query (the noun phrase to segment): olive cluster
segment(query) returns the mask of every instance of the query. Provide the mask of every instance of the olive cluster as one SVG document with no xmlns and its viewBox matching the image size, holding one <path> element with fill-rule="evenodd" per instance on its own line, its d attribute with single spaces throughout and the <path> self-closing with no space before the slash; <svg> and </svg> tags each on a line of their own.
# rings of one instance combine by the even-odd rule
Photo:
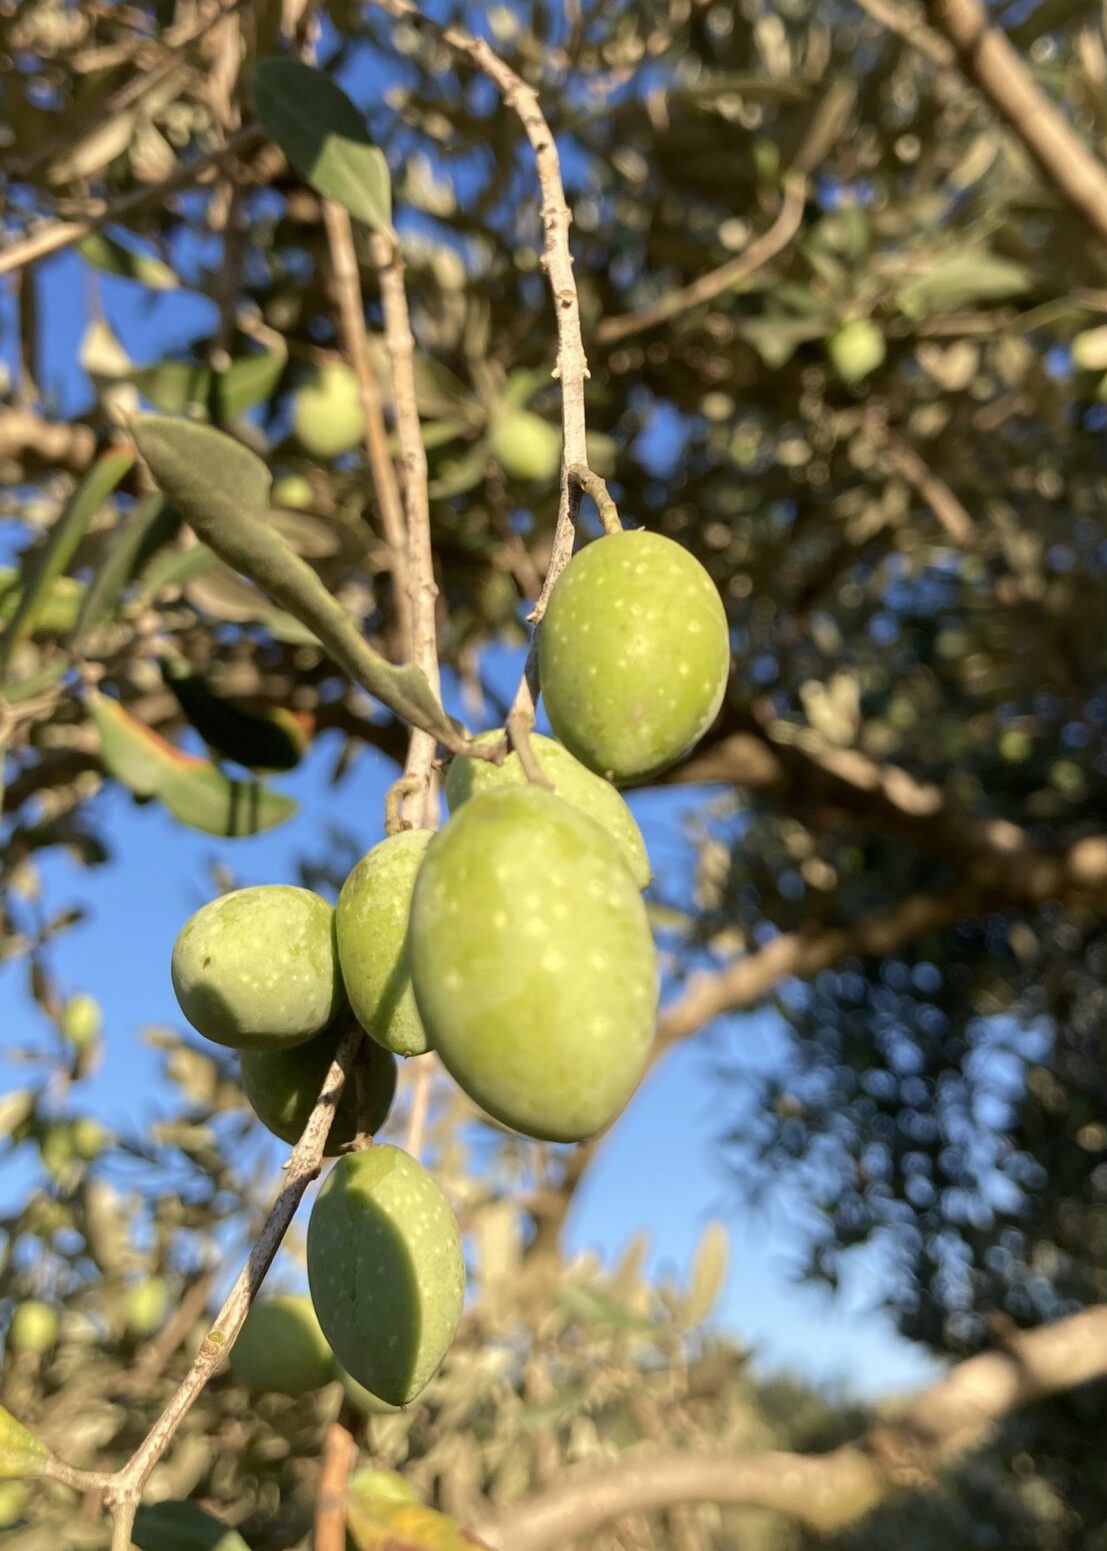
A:
<svg viewBox="0 0 1107 1551">
<path fill-rule="evenodd" d="M 650 880 L 650 862 L 639 830 L 617 787 L 654 776 L 690 749 L 718 713 L 729 668 L 729 637 L 722 603 L 706 571 L 681 546 L 656 534 L 629 532 L 604 536 L 572 559 L 553 591 L 538 645 L 541 692 L 558 741 L 535 736 L 531 745 L 547 786 L 529 782 L 518 758 L 453 760 L 445 786 L 451 818 L 440 834 L 405 830 L 376 844 L 349 873 L 335 909 L 309 890 L 276 884 L 242 889 L 209 902 L 186 923 L 173 950 L 172 979 L 184 1016 L 204 1036 L 240 1051 L 243 1089 L 262 1123 L 290 1143 L 302 1132 L 351 1016 L 366 1034 L 335 1115 L 326 1150 L 341 1155 L 314 1202 L 307 1242 L 309 1284 L 324 1343 L 342 1369 L 382 1403 L 405 1405 L 427 1383 L 453 1338 L 464 1297 L 464 1262 L 456 1221 L 433 1176 L 403 1150 L 386 1144 L 347 1150 L 383 1125 L 395 1091 L 396 1059 L 433 1050 L 466 1094 L 498 1123 L 535 1139 L 570 1142 L 593 1135 L 620 1112 L 645 1070 L 656 1013 L 659 967 L 641 891 Z"/>
</svg>

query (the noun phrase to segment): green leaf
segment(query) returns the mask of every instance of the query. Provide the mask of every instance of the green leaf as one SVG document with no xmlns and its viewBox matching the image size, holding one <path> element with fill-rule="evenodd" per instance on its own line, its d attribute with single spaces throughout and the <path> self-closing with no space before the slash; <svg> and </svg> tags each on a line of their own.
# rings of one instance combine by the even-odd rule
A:
<svg viewBox="0 0 1107 1551">
<path fill-rule="evenodd" d="M 197 1504 L 184 1501 L 168 1501 L 153 1505 L 139 1507 L 132 1533 L 133 1543 L 143 1551 L 251 1551 L 237 1531 L 204 1512 Z"/>
<path fill-rule="evenodd" d="M 369 227 L 382 232 L 391 231 L 391 183 L 385 155 L 370 141 L 362 116 L 346 94 L 327 74 L 291 58 L 272 58 L 259 65 L 253 81 L 254 103 L 265 130 L 316 192 L 334 200 Z"/>
<path fill-rule="evenodd" d="M 149 402 L 169 413 L 183 413 L 197 405 L 206 411 L 211 391 L 212 375 L 210 368 L 202 363 L 183 360 L 167 360 L 133 370 L 123 378 L 132 383 Z"/>
<path fill-rule="evenodd" d="M 77 250 L 85 260 L 101 271 L 138 282 L 151 289 L 162 290 L 177 288 L 180 282 L 173 270 L 160 259 L 135 252 L 125 247 L 103 232 L 93 232 L 75 244 Z"/>
<path fill-rule="evenodd" d="M 255 713 L 240 708 L 212 691 L 203 677 L 182 658 L 164 657 L 161 664 L 163 677 L 193 727 L 214 752 L 250 769 L 279 771 L 292 769 L 299 763 L 306 746 L 306 735 L 290 713 L 281 708 L 269 712 Z"/>
<path fill-rule="evenodd" d="M 220 421 L 234 421 L 254 406 L 268 401 L 279 383 L 287 361 L 287 355 L 282 349 L 237 358 L 224 371 L 214 375 L 214 410 Z"/>
<path fill-rule="evenodd" d="M 736 332 L 753 346 L 768 367 L 776 369 L 786 365 L 801 344 L 823 337 L 828 333 L 831 325 L 828 320 L 815 318 L 759 317 L 740 321 L 736 326 Z"/>
<path fill-rule="evenodd" d="M 76 651 L 89 631 L 110 613 L 133 574 L 135 563 L 146 540 L 167 509 L 168 504 L 162 495 L 154 494 L 137 504 L 121 523 L 106 545 L 84 593 L 68 645 L 71 651 Z"/>
<path fill-rule="evenodd" d="M 231 781 L 209 761 L 184 753 L 141 722 L 118 703 L 92 690 L 87 701 L 101 740 L 101 754 L 107 770 L 139 798 L 157 797 L 174 817 L 187 826 L 208 833 L 231 838 L 247 837 L 278 826 L 299 811 L 296 801 L 255 781 Z"/>
<path fill-rule="evenodd" d="M 180 587 L 195 577 L 209 570 L 217 564 L 216 556 L 207 545 L 193 545 L 186 549 L 178 549 L 156 557 L 142 576 L 136 595 L 136 604 L 149 605 L 165 590 L 172 587 Z"/>
<path fill-rule="evenodd" d="M 613 1299 L 598 1290 L 569 1282 L 557 1291 L 557 1302 L 570 1316 L 584 1324 L 605 1325 L 626 1330 L 651 1331 L 655 1328 L 649 1320 L 633 1315 Z"/>
<path fill-rule="evenodd" d="M 46 1474 L 51 1455 L 46 1446 L 4 1408 L 0 1406 L 0 1479 L 33 1478 Z"/>
<path fill-rule="evenodd" d="M 937 312 L 955 311 L 975 303 L 1000 300 L 1025 293 L 1033 285 L 1033 274 L 1028 268 L 1005 259 L 980 251 L 959 253 L 931 260 L 924 271 L 907 283 L 899 293 L 898 304 L 906 316 L 919 319 Z"/>
<path fill-rule="evenodd" d="M 355 1478 L 351 1485 L 347 1509 L 347 1524 L 357 1551 L 462 1551 L 485 1544 L 450 1517 L 422 1505 L 384 1494 L 368 1484 L 360 1487 Z"/>
<path fill-rule="evenodd" d="M 724 1225 L 716 1221 L 708 1224 L 700 1241 L 692 1268 L 689 1292 L 682 1309 L 683 1318 L 690 1325 L 695 1325 L 707 1317 L 715 1306 L 721 1293 L 729 1264 L 729 1235 Z"/>
<path fill-rule="evenodd" d="M 258 457 L 231 438 L 205 425 L 157 417 L 142 417 L 133 426 L 135 438 L 160 487 L 198 535 L 226 564 L 245 575 L 269 597 L 311 630 L 343 671 L 407 722 L 430 733 L 454 753 L 467 747 L 436 699 L 424 674 L 417 667 L 394 667 L 369 647 L 352 621 L 315 572 L 293 552 L 268 521 L 270 473 Z"/>
<path fill-rule="evenodd" d="M 133 448 L 114 448 L 98 459 L 76 488 L 51 529 L 46 540 L 28 559 L 25 573 L 26 579 L 18 606 L 0 644 L 0 680 L 6 679 L 14 649 L 34 628 L 39 609 L 68 563 L 97 511 L 136 461 Z"/>
<path fill-rule="evenodd" d="M 62 575 L 55 580 L 49 590 L 41 597 L 30 632 L 62 633 L 73 628 L 86 590 L 84 582 Z M 0 622 L 7 622 L 14 618 L 24 593 L 19 572 L 13 568 L 1 568 L 0 573 Z"/>
</svg>

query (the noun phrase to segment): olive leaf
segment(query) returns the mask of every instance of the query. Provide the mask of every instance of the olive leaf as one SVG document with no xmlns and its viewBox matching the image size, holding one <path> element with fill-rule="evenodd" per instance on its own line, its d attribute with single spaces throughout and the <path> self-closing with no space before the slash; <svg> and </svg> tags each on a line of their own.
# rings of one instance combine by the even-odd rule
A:
<svg viewBox="0 0 1107 1551">
<path fill-rule="evenodd" d="M 156 494 L 138 503 L 120 524 L 105 546 L 82 598 L 74 627 L 68 643 L 71 651 L 76 651 L 89 631 L 110 613 L 131 576 L 146 540 L 164 515 L 167 505 L 164 496 Z"/>
<path fill-rule="evenodd" d="M 46 1445 L 5 1409 L 0 1406 L 0 1480 L 37 1477 L 48 1473 L 49 1464 L 52 1457 Z"/>
<path fill-rule="evenodd" d="M 160 259 L 132 251 L 102 231 L 90 233 L 75 245 L 77 252 L 89 263 L 103 272 L 139 282 L 151 289 L 164 290 L 178 287 L 179 281 L 173 270 Z"/>
<path fill-rule="evenodd" d="M 729 1263 L 729 1236 L 724 1225 L 716 1220 L 706 1226 L 697 1250 L 690 1277 L 690 1288 L 682 1310 L 683 1319 L 690 1325 L 695 1325 L 707 1317 L 715 1306 L 722 1291 Z"/>
<path fill-rule="evenodd" d="M 139 1507 L 131 1536 L 135 1544 L 142 1551 L 249 1551 L 249 1547 L 236 1530 L 220 1522 L 193 1503 L 184 1501 L 166 1501 L 157 1504 Z"/>
<path fill-rule="evenodd" d="M 93 690 L 86 699 L 100 738 L 102 758 L 108 771 L 139 798 L 156 797 L 180 822 L 197 830 L 230 838 L 242 838 L 276 827 L 299 811 L 296 801 L 255 781 L 233 781 L 208 761 L 182 752 L 127 711 L 125 707 Z"/>
<path fill-rule="evenodd" d="M 414 666 L 396 667 L 374 652 L 318 576 L 288 545 L 268 521 L 271 476 L 263 462 L 243 445 L 208 426 L 182 420 L 151 416 L 138 418 L 133 427 L 135 439 L 158 484 L 202 540 L 229 566 L 240 572 L 308 628 L 345 672 L 405 721 L 433 735 L 452 752 L 465 752 L 467 745 L 437 701 L 423 672 Z"/>
<path fill-rule="evenodd" d="M 290 712 L 282 706 L 256 713 L 245 710 L 212 690 L 203 676 L 182 657 L 166 652 L 161 661 L 162 676 L 193 727 L 209 747 L 222 757 L 254 770 L 290 770 L 299 763 L 308 742 L 305 730 Z"/>
<path fill-rule="evenodd" d="M 319 193 L 343 206 L 349 213 L 377 231 L 391 232 L 391 183 L 386 158 L 370 139 L 361 115 L 344 91 L 325 73 L 292 58 L 270 58 L 258 66 L 253 83 L 254 104 L 265 129 L 300 174 Z"/>
<path fill-rule="evenodd" d="M 46 540 L 27 560 L 24 584 L 18 605 L 0 644 L 0 680 L 7 677 L 13 653 L 17 645 L 33 629 L 41 607 L 68 563 L 100 506 L 134 464 L 135 454 L 131 447 L 117 447 L 104 454 L 80 482 L 52 527 Z"/>
<path fill-rule="evenodd" d="M 453 1519 L 433 1509 L 375 1489 L 373 1483 L 356 1484 L 352 1481 L 347 1510 L 347 1526 L 357 1551 L 461 1551 L 486 1545 Z"/>
</svg>

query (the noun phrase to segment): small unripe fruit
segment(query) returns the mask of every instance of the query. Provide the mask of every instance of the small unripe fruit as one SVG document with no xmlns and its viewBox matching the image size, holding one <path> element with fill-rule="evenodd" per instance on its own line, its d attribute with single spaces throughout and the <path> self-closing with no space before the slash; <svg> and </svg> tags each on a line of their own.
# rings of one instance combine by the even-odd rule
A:
<svg viewBox="0 0 1107 1551">
<path fill-rule="evenodd" d="M 52 1347 L 57 1338 L 59 1325 L 58 1317 L 54 1309 L 44 1302 L 32 1299 L 24 1302 L 16 1308 L 9 1327 L 7 1341 L 9 1349 L 15 1352 L 42 1355 Z"/>
<path fill-rule="evenodd" d="M 312 507 L 314 500 L 312 486 L 307 477 L 301 474 L 291 474 L 282 477 L 274 482 L 271 493 L 272 505 L 292 510 L 306 510 Z"/>
<path fill-rule="evenodd" d="M 73 1153 L 83 1161 L 91 1162 L 100 1156 L 108 1142 L 108 1134 L 98 1121 L 90 1117 L 83 1117 L 74 1121 L 70 1128 L 70 1138 Z"/>
<path fill-rule="evenodd" d="M 0 1481 L 0 1529 L 8 1528 L 19 1522 L 23 1515 L 29 1500 L 29 1491 L 24 1482 L 14 1481 Z"/>
<path fill-rule="evenodd" d="M 169 1291 L 161 1277 L 148 1277 L 127 1289 L 124 1304 L 124 1314 L 127 1327 L 134 1336 L 144 1338 L 154 1333 L 163 1324 L 169 1308 Z"/>
<path fill-rule="evenodd" d="M 543 699 L 556 736 L 589 768 L 620 783 L 641 781 L 664 770 L 688 751 L 711 726 L 723 700 L 730 663 L 729 630 L 721 599 L 707 571 L 686 549 L 664 536 L 642 530 L 604 536 L 575 555 L 555 585 L 539 635 L 539 670 Z"/>
<path fill-rule="evenodd" d="M 386 1403 L 353 1378 L 340 1365 L 336 1364 L 338 1378 L 347 1399 L 353 1406 L 367 1415 L 382 1415 L 399 1413 L 402 1407 Z"/>
<path fill-rule="evenodd" d="M 291 1145 L 298 1141 L 317 1101 L 343 1031 L 341 1020 L 336 1028 L 288 1050 L 242 1052 L 240 1063 L 243 1090 L 258 1119 L 274 1134 Z M 396 1088 L 395 1058 L 371 1041 L 363 1040 L 339 1101 L 325 1148 L 326 1155 L 336 1155 L 359 1134 L 373 1135 L 386 1120 Z"/>
<path fill-rule="evenodd" d="M 829 358 L 839 378 L 847 384 L 857 383 L 879 367 L 885 359 L 886 351 L 884 336 L 874 323 L 865 319 L 854 319 L 844 324 L 829 337 L 827 344 Z"/>
<path fill-rule="evenodd" d="M 99 1003 L 90 995 L 79 993 L 70 998 L 66 1003 L 62 1012 L 61 1031 L 63 1037 L 77 1049 L 83 1049 L 96 1041 L 102 1028 L 103 1016 Z"/>
<path fill-rule="evenodd" d="M 75 1151 L 71 1125 L 64 1123 L 58 1123 L 47 1127 L 39 1140 L 39 1150 L 43 1165 L 53 1176 L 59 1176 L 73 1160 Z"/>
<path fill-rule="evenodd" d="M 558 429 L 531 411 L 517 408 L 496 416 L 491 428 L 489 446 L 493 458 L 508 477 L 522 482 L 547 483 L 554 479 L 559 470 L 561 453 L 561 434 Z"/>
<path fill-rule="evenodd" d="M 331 459 L 351 450 L 360 443 L 364 435 L 365 425 L 356 375 L 343 363 L 328 363 L 295 392 L 292 408 L 292 428 L 300 444 L 315 458 Z"/>
<path fill-rule="evenodd" d="M 333 1354 L 320 1326 L 311 1298 L 305 1295 L 275 1295 L 258 1301 L 252 1307 L 230 1354 L 229 1365 L 237 1377 L 257 1391 L 278 1393 L 294 1398 L 332 1382 L 336 1375 Z"/>
<path fill-rule="evenodd" d="M 389 1404 L 403 1405 L 414 1399 L 435 1372 L 454 1337 L 464 1302 L 465 1272 L 459 1232 L 452 1210 L 432 1176 L 413 1158 L 396 1147 L 380 1144 L 339 1159 L 321 1188 L 312 1211 L 307 1236 L 307 1263 L 312 1299 L 323 1330 L 341 1366 L 375 1396 Z"/>
<path fill-rule="evenodd" d="M 658 988 L 657 962 L 644 904 L 616 844 L 597 824 L 551 792 L 530 785 L 503 788 L 469 800 L 431 845 L 415 885 L 411 929 L 411 969 L 418 1004 L 434 1048 L 461 1088 L 495 1119 L 526 1135 L 555 1142 L 587 1138 L 614 1117 L 644 1072 L 653 1030 Z"/>
<path fill-rule="evenodd" d="M 348 999 L 358 1021 L 376 1043 L 402 1056 L 424 1054 L 428 1045 L 411 986 L 406 946 L 413 884 L 431 838 L 430 830 L 410 830 L 387 838 L 365 854 L 352 870 L 342 888 L 336 910 L 336 936 L 339 961 Z"/>
<path fill-rule="evenodd" d="M 329 903 L 307 889 L 282 885 L 265 885 L 236 890 L 206 904 L 188 920 L 177 939 L 172 956 L 172 981 L 183 1014 L 199 1033 L 219 1044 L 240 1049 L 279 1049 L 301 1043 L 323 1031 L 344 1003 L 334 943 L 334 913 Z"/>
<path fill-rule="evenodd" d="M 640 830 L 623 798 L 611 784 L 586 767 L 556 740 L 532 733 L 529 741 L 540 768 L 558 795 L 601 825 L 617 843 L 639 888 L 645 888 L 651 880 L 650 862 Z M 446 781 L 446 797 L 451 812 L 456 812 L 468 798 L 505 786 L 525 785 L 529 781 L 513 749 L 498 766 L 488 761 L 458 756 L 451 762 Z M 505 738 L 503 729 L 480 734 L 474 741 L 481 746 L 491 746 Z"/>
</svg>

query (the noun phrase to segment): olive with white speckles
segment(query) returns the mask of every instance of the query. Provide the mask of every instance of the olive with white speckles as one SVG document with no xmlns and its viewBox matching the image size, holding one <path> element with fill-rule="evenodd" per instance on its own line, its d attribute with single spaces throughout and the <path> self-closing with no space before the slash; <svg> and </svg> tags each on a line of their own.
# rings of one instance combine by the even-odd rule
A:
<svg viewBox="0 0 1107 1551">
<path fill-rule="evenodd" d="M 551 1141 L 575 1141 L 590 1136 L 612 1119 L 634 1090 L 646 1066 L 659 993 L 657 960 L 643 901 L 615 842 L 594 821 L 553 793 L 529 784 L 495 790 L 468 800 L 430 846 L 416 882 L 411 917 L 411 972 L 419 1009 L 435 1050 L 460 1087 L 496 1120 L 528 1136 Z"/>
<path fill-rule="evenodd" d="M 354 867 L 342 888 L 336 910 L 336 939 L 340 966 L 350 1004 L 360 1024 L 378 1044 L 402 1056 L 423 1054 L 429 1046 L 412 992 L 406 945 L 412 892 L 416 875 L 432 835 L 429 830 L 410 830 L 391 836 L 371 849 Z"/>
<path fill-rule="evenodd" d="M 303 1295 L 274 1295 L 259 1300 L 252 1307 L 230 1354 L 229 1363 L 231 1370 L 254 1390 L 296 1397 L 322 1387 L 334 1380 L 336 1373 L 333 1354 L 322 1330 L 310 1297 Z"/>
<path fill-rule="evenodd" d="M 313 1303 L 323 1330 L 342 1368 L 381 1401 L 402 1406 L 414 1399 L 434 1374 L 454 1337 L 464 1303 L 465 1273 L 460 1236 L 455 1216 L 435 1180 L 412 1156 L 393 1146 L 382 1144 L 340 1158 L 321 1188 L 310 1216 L 307 1238 L 308 1277 Z"/>
<path fill-rule="evenodd" d="M 243 1090 L 257 1117 L 273 1134 L 292 1145 L 298 1141 L 316 1104 L 345 1026 L 343 1020 L 309 1041 L 288 1049 L 244 1051 L 239 1061 Z M 386 1119 L 397 1087 L 395 1057 L 371 1041 L 363 1040 L 341 1094 L 325 1147 L 325 1154 L 335 1156 L 359 1134 L 373 1136 Z"/>
<path fill-rule="evenodd" d="M 278 1049 L 300 1044 L 324 1030 L 344 1003 L 334 938 L 334 910 L 325 900 L 307 889 L 283 885 L 262 885 L 236 890 L 207 903 L 190 918 L 178 936 L 172 953 L 171 978 L 182 1011 L 195 1030 L 218 1044 L 240 1049 Z"/>
<path fill-rule="evenodd" d="M 639 888 L 645 888 L 651 880 L 650 863 L 642 835 L 626 803 L 611 784 L 586 767 L 556 740 L 532 733 L 531 746 L 540 768 L 558 795 L 600 824 L 617 842 Z M 452 813 L 471 797 L 505 785 L 522 785 L 528 781 L 517 754 L 512 750 L 498 767 L 490 762 L 458 756 L 451 762 L 446 783 L 446 797 Z M 505 732 L 501 729 L 481 734 L 474 742 L 487 747 L 503 739 Z"/>
<path fill-rule="evenodd" d="M 708 572 L 685 548 L 662 535 L 641 531 L 606 535 L 575 555 L 554 587 L 539 636 L 539 674 L 544 704 L 557 737 L 592 770 L 623 784 L 641 781 L 666 769 L 694 746 L 711 725 L 722 704 L 730 663 L 729 631 L 721 598 Z"/>
</svg>

